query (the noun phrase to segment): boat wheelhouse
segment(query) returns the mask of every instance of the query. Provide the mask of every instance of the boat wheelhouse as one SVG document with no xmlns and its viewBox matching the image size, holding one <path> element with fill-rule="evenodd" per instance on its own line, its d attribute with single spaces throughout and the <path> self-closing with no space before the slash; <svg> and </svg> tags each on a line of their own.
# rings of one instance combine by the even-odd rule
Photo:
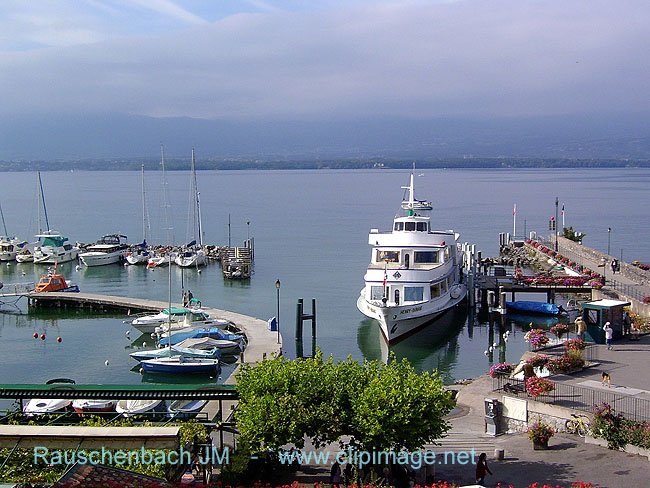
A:
<svg viewBox="0 0 650 488">
<path fill-rule="evenodd" d="M 402 202 L 401 208 L 406 210 L 406 215 L 395 217 L 391 231 L 381 232 L 377 229 L 371 229 L 368 243 L 373 246 L 371 260 L 364 277 L 365 283 L 357 302 L 358 309 L 365 315 L 378 321 L 384 338 L 391 342 L 431 321 L 444 312 L 462 301 L 466 294 L 466 288 L 462 281 L 462 255 L 459 251 L 459 235 L 452 230 L 443 231 L 431 229 L 430 217 L 422 213 L 432 208 L 429 202 L 414 199 L 413 174 L 411 172 L 410 185 L 406 188 L 409 197 Z"/>
</svg>

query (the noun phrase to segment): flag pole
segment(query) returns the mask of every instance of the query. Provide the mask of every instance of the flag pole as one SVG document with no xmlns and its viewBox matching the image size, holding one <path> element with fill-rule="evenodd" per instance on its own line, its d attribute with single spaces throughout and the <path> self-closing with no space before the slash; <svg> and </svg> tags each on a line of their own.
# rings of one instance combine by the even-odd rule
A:
<svg viewBox="0 0 650 488">
<path fill-rule="evenodd" d="M 513 239 L 516 234 L 516 204 L 515 202 L 513 209 Z"/>
</svg>

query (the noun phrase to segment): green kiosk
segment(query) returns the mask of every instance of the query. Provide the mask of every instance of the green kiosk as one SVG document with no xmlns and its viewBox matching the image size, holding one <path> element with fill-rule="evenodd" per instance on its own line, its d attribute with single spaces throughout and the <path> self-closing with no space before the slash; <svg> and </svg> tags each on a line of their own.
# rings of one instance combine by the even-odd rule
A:
<svg viewBox="0 0 650 488">
<path fill-rule="evenodd" d="M 605 334 L 602 327 L 608 321 L 613 330 L 613 340 L 621 338 L 623 334 L 623 321 L 624 307 L 630 305 L 630 302 L 608 299 L 602 299 L 597 301 L 582 303 L 582 317 L 587 325 L 587 329 L 585 339 L 600 344 L 605 344 Z"/>
</svg>

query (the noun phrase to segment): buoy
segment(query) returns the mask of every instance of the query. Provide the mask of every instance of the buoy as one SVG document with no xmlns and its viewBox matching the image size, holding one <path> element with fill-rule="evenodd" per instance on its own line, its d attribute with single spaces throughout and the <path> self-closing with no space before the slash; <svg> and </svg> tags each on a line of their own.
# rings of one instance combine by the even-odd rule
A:
<svg viewBox="0 0 650 488">
<path fill-rule="evenodd" d="M 61 337 L 57 337 L 56 341 L 60 343 L 62 342 L 62 338 Z"/>
<path fill-rule="evenodd" d="M 489 351 L 487 350 L 485 350 L 484 353 L 484 355 L 488 356 L 489 355 Z"/>
<path fill-rule="evenodd" d="M 141 367 L 139 371 L 141 375 L 145 373 L 144 372 L 143 368 L 142 369 Z"/>
<path fill-rule="evenodd" d="M 493 343 L 493 348 L 497 348 L 498 346 L 498 344 L 497 343 Z"/>
<path fill-rule="evenodd" d="M 127 330 L 125 334 L 127 336 L 131 335 L 130 334 L 130 330 Z"/>
<path fill-rule="evenodd" d="M 41 340 L 45 340 L 46 337 L 45 334 L 41 334 L 40 337 Z"/>
<path fill-rule="evenodd" d="M 78 271 L 82 268 L 81 267 L 80 265 L 76 265 L 75 270 Z"/>
<path fill-rule="evenodd" d="M 109 366 L 109 362 L 107 359 L 105 362 L 106 367 L 107 366 Z"/>
<path fill-rule="evenodd" d="M 142 345 L 142 347 L 146 347 L 147 343 L 146 345 L 146 342 L 143 342 Z"/>
<path fill-rule="evenodd" d="M 488 349 L 489 352 L 493 352 L 494 349 L 491 345 Z"/>
<path fill-rule="evenodd" d="M 35 332 L 34 331 L 33 336 L 36 340 L 37 339 L 39 335 L 37 334 L 39 333 Z"/>
<path fill-rule="evenodd" d="M 199 269 L 197 270 L 198 274 L 201 274 L 202 270 L 201 272 L 201 269 Z"/>
</svg>

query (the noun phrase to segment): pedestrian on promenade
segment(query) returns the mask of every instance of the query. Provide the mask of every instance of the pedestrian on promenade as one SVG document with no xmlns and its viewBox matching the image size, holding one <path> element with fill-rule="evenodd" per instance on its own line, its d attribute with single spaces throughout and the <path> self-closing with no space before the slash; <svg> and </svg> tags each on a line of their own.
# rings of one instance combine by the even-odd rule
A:
<svg viewBox="0 0 650 488">
<path fill-rule="evenodd" d="M 183 290 L 182 295 L 183 307 L 187 307 L 188 300 L 187 298 L 187 294 L 185 290 Z"/>
<path fill-rule="evenodd" d="M 628 311 L 625 311 L 624 315 L 623 316 L 623 333 L 624 335 L 628 335 L 630 334 L 631 324 L 631 317 Z"/>
<path fill-rule="evenodd" d="M 603 327 L 603 331 L 605 332 L 605 336 L 607 348 L 609 350 L 613 349 L 611 343 L 611 342 L 613 338 L 613 330 L 610 324 L 610 322 L 606 322 Z"/>
<path fill-rule="evenodd" d="M 574 323 L 576 326 L 576 330 L 577 336 L 579 340 L 584 340 L 584 334 L 586 330 L 586 324 L 582 316 L 578 316 L 575 320 Z"/>
<path fill-rule="evenodd" d="M 481 453 L 478 461 L 476 465 L 476 484 L 484 485 L 486 473 L 493 475 L 487 464 L 487 457 L 486 453 Z"/>
<path fill-rule="evenodd" d="M 330 483 L 333 488 L 340 488 L 342 480 L 342 476 L 341 469 L 339 464 L 336 460 L 331 468 L 330 475 Z"/>
<path fill-rule="evenodd" d="M 613 274 L 615 274 L 618 269 L 618 263 L 617 259 L 613 259 L 611 262 L 611 266 Z"/>
</svg>

